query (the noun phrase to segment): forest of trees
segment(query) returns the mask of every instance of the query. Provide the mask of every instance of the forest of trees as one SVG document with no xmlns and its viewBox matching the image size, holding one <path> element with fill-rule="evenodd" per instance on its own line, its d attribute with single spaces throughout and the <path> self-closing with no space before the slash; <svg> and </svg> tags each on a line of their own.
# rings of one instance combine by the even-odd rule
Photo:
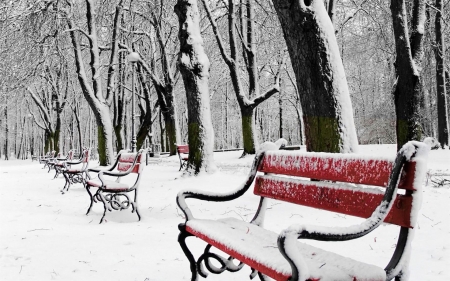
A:
<svg viewBox="0 0 450 281">
<path fill-rule="evenodd" d="M 114 152 L 131 147 L 133 117 L 135 121 L 136 145 L 138 149 L 156 144 L 174 156 L 177 144 L 190 143 L 189 167 L 196 171 L 214 169 L 211 152 L 216 149 L 243 148 L 243 155 L 254 154 L 259 143 L 284 138 L 292 145 L 305 145 L 309 151 L 354 152 L 359 144 L 395 144 L 399 147 L 408 140 L 422 140 L 426 137 L 435 137 L 444 148 L 449 142 L 450 56 L 450 0 L 197 0 L 20 0 L 1 2 L 0 8 L 0 159 L 24 159 L 53 150 L 64 153 L 70 149 L 93 148 L 102 165 L 111 163 Z M 132 111 L 132 92 L 136 100 L 135 119 Z"/>
</svg>

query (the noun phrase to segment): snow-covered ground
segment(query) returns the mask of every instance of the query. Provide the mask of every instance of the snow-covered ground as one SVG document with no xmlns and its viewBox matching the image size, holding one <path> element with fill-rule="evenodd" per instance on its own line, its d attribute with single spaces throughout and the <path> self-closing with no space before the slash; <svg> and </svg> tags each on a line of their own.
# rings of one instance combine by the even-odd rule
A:
<svg viewBox="0 0 450 281">
<path fill-rule="evenodd" d="M 238 159 L 240 152 L 221 152 L 214 155 L 219 171 L 213 175 L 204 175 L 197 177 L 181 177 L 177 156 L 171 157 L 153 158 L 145 168 L 138 201 L 142 219 L 139 223 L 136 215 L 129 210 L 107 213 L 105 223 L 98 224 L 104 208 L 97 202 L 89 215 L 85 215 L 89 202 L 89 196 L 80 184 L 73 186 L 68 193 L 63 195 L 58 191 L 65 185 L 62 176 L 53 180 L 53 173 L 48 173 L 36 162 L 15 160 L 11 161 L 0 161 L 0 280 L 171 280 L 190 280 L 190 271 L 188 262 L 177 242 L 178 224 L 184 221 L 175 202 L 177 192 L 182 188 L 191 187 L 220 191 L 236 188 L 245 178 L 253 158 Z M 424 189 L 424 198 L 419 219 L 410 262 L 411 280 L 450 280 L 450 225 L 449 220 L 450 187 L 436 188 L 429 183 Z M 362 239 L 346 242 L 309 242 L 315 245 L 340 254 L 384 267 L 387 263 L 397 240 L 398 228 L 390 225 L 384 225 Z M 293 223 L 301 223 L 331 225 L 352 225 L 360 219 L 274 201 L 270 201 L 265 227 L 277 232 Z M 246 220 L 251 219 L 258 205 L 258 199 L 250 191 L 240 199 L 226 203 L 212 203 L 187 199 L 195 217 L 204 218 L 234 217 Z M 428 170 L 450 173 L 450 150 L 430 151 Z M 360 153 L 393 156 L 395 152 L 395 145 L 369 146 L 360 146 Z M 247 280 L 251 270 L 247 267 L 236 273 L 227 272 L 220 275 L 209 276 L 207 280 Z M 204 250 L 204 243 L 195 238 L 188 238 L 187 242 L 193 250 L 196 257 Z"/>
</svg>

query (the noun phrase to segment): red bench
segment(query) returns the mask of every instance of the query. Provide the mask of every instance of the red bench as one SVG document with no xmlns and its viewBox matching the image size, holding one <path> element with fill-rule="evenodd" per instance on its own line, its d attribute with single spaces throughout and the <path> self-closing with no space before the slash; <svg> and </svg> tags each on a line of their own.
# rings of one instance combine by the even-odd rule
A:
<svg viewBox="0 0 450 281">
<path fill-rule="evenodd" d="M 51 165 L 51 169 L 52 167 L 55 171 L 55 175 L 54 178 L 58 177 L 58 175 L 62 173 L 64 169 L 64 162 L 69 162 L 73 160 L 74 151 L 73 150 L 69 150 L 69 151 L 66 156 L 66 157 L 63 158 L 57 157 Z"/>
<path fill-rule="evenodd" d="M 136 212 L 139 221 L 141 217 L 138 210 L 137 199 L 138 189 L 141 177 L 141 173 L 145 165 L 143 162 L 146 154 L 146 150 L 142 149 L 136 153 L 122 153 L 118 156 L 115 164 L 108 170 L 99 171 L 97 179 L 91 179 L 86 181 L 86 189 L 90 197 L 90 205 L 87 211 L 86 216 L 90 212 L 94 202 L 102 201 L 104 207 L 104 211 L 100 223 L 102 223 L 107 211 L 128 209 L 131 205 L 132 209 L 132 212 Z M 121 183 L 121 178 L 134 173 L 136 176 L 133 184 Z M 90 190 L 91 187 L 97 189 L 96 193 L 93 195 Z M 129 193 L 134 193 L 134 199 L 130 198 Z M 116 179 L 111 181 L 110 177 Z"/>
<path fill-rule="evenodd" d="M 188 160 L 189 149 L 189 145 L 177 145 L 177 151 L 179 158 L 180 162 L 180 166 L 179 170 L 180 172 L 182 168 L 186 167 L 186 164 Z"/>
<path fill-rule="evenodd" d="M 312 153 L 284 151 L 270 151 L 262 152 L 256 156 L 251 171 L 245 184 L 232 192 L 223 194 L 190 190 L 181 191 L 177 197 L 177 204 L 185 214 L 186 222 L 179 225 L 180 232 L 178 241 L 189 261 L 193 280 L 198 280 L 198 275 L 206 277 L 207 273 L 202 264 L 211 272 L 238 271 L 245 264 L 252 268 L 252 276 L 258 275 L 262 281 L 268 276 L 276 280 L 314 281 L 321 280 L 390 280 L 394 278 L 401 280 L 402 273 L 407 270 L 413 229 L 420 205 L 421 189 L 426 172 L 426 155 L 429 149 L 422 143 L 410 142 L 401 149 L 395 160 L 376 158 L 353 154 Z M 344 241 L 359 238 L 374 230 L 383 222 L 398 225 L 400 230 L 395 250 L 391 259 L 384 269 L 373 265 L 358 261 L 303 243 L 298 239 L 309 239 L 323 241 Z M 361 224 L 349 227 L 318 227 L 306 225 L 294 225 L 277 233 L 265 229 L 261 226 L 264 219 L 266 197 L 278 200 L 344 214 L 366 218 Z M 260 204 L 252 222 L 246 222 L 232 218 L 209 220 L 194 218 L 184 199 L 191 198 L 210 201 L 230 201 L 242 196 L 254 182 L 254 195 L 260 196 Z M 185 242 L 188 236 L 195 236 L 208 243 L 204 252 L 196 261 Z M 210 251 L 211 247 L 217 248 L 231 256 L 227 259 Z M 219 263 L 220 267 L 211 265 L 211 259 Z M 233 262 L 234 258 L 242 262 L 237 265 Z"/>
<path fill-rule="evenodd" d="M 77 183 L 81 183 L 84 185 L 86 181 L 89 177 L 87 171 L 89 164 L 90 148 L 84 148 L 79 160 L 73 161 L 67 161 L 63 162 L 63 166 L 62 173 L 66 181 L 64 186 L 61 191 L 62 195 L 63 194 L 68 191 L 71 185 Z"/>
</svg>

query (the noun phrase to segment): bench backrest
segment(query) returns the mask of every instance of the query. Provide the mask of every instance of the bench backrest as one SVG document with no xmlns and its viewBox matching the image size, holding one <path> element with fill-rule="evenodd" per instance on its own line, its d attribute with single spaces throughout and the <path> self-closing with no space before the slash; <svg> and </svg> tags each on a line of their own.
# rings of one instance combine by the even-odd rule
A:
<svg viewBox="0 0 450 281">
<path fill-rule="evenodd" d="M 83 149 L 81 157 L 81 162 L 84 163 L 88 163 L 90 155 L 90 149 L 86 148 L 84 149 Z"/>
<path fill-rule="evenodd" d="M 73 160 L 74 152 L 73 150 L 69 150 L 67 158 L 69 160 Z"/>
<path fill-rule="evenodd" d="M 258 175 L 255 181 L 254 194 L 261 196 L 349 215 L 366 218 L 370 217 L 383 198 L 384 190 L 374 187 L 360 187 L 353 184 L 359 184 L 382 187 L 387 186 L 394 161 L 385 159 L 369 159 L 361 155 L 349 154 L 315 153 L 305 153 L 285 151 L 267 151 L 257 171 L 267 173 L 263 175 Z M 398 189 L 408 190 L 402 194 L 397 194 L 393 207 L 384 222 L 412 228 L 411 217 L 411 212 L 413 201 L 412 193 L 416 190 L 414 183 L 416 168 L 415 161 L 405 163 Z"/>
<path fill-rule="evenodd" d="M 189 145 L 177 145 L 177 150 L 178 154 L 184 153 L 187 154 L 189 153 Z"/>
<path fill-rule="evenodd" d="M 137 153 L 121 153 L 118 160 L 117 166 L 117 170 L 123 172 L 125 172 L 129 170 L 133 165 L 136 158 L 136 163 L 133 168 L 131 172 L 132 173 L 140 173 L 142 170 L 144 165 L 142 165 L 143 155 L 141 151 Z"/>
</svg>

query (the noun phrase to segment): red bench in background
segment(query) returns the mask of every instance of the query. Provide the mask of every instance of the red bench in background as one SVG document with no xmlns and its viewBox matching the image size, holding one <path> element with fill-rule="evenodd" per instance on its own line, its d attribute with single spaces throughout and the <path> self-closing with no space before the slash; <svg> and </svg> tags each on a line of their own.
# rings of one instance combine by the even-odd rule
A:
<svg viewBox="0 0 450 281">
<path fill-rule="evenodd" d="M 238 271 L 246 264 L 252 268 L 252 276 L 258 275 L 262 281 L 268 276 L 276 280 L 340 280 L 401 280 L 402 273 L 407 270 L 413 229 L 420 205 L 421 189 L 426 172 L 426 156 L 428 149 L 423 143 L 410 142 L 399 151 L 395 161 L 352 154 L 311 153 L 284 151 L 270 151 L 262 152 L 256 156 L 251 171 L 245 184 L 232 192 L 224 194 L 217 194 L 188 189 L 180 192 L 177 197 L 177 204 L 185 214 L 186 222 L 179 225 L 180 232 L 178 241 L 189 261 L 193 280 L 198 280 L 198 275 L 206 277 L 207 273 L 202 264 L 211 272 Z M 383 222 L 398 225 L 400 230 L 397 244 L 391 259 L 385 269 L 302 243 L 298 239 L 309 239 L 323 241 L 344 241 L 359 238 L 374 230 Z M 264 219 L 266 197 L 292 203 L 363 218 L 367 218 L 359 225 L 347 227 L 318 227 L 306 225 L 294 225 L 277 233 L 265 229 L 261 226 Z M 252 222 L 246 222 L 233 218 L 214 220 L 195 219 L 186 203 L 184 199 L 191 198 L 209 201 L 230 201 L 242 196 L 250 187 L 254 181 L 254 195 L 260 196 L 260 204 Z M 188 236 L 194 236 L 208 243 L 204 252 L 196 261 L 185 242 Z M 210 251 L 212 246 L 231 256 L 226 258 Z M 211 265 L 211 259 L 219 263 L 220 267 Z M 233 259 L 240 260 L 239 264 L 234 264 Z"/>
<path fill-rule="evenodd" d="M 179 170 L 180 172 L 182 168 L 186 167 L 186 164 L 188 160 L 189 149 L 189 145 L 177 145 L 177 151 L 179 158 L 180 162 L 180 166 Z"/>
</svg>

